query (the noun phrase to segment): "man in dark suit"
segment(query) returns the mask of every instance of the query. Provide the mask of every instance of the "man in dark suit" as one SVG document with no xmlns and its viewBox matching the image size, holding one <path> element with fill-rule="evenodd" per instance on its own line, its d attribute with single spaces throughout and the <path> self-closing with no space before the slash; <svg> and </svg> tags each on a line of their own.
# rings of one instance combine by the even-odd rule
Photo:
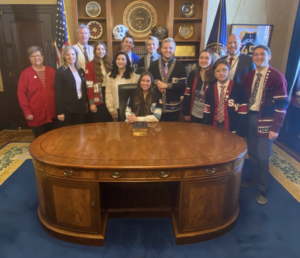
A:
<svg viewBox="0 0 300 258">
<path fill-rule="evenodd" d="M 231 70 L 230 68 L 229 78 L 235 82 L 241 84 L 243 79 L 244 75 L 254 70 L 255 66 L 251 57 L 240 53 L 240 49 L 242 45 L 241 40 L 239 36 L 235 34 L 231 34 L 228 38 L 226 46 L 227 47 L 228 55 L 221 58 L 219 59 L 225 59 L 230 64 Z"/>
</svg>

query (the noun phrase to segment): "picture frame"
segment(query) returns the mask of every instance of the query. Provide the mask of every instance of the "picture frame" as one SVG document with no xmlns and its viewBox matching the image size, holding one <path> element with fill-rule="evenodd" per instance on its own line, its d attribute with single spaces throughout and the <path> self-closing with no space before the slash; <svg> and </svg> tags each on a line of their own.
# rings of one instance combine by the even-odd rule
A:
<svg viewBox="0 0 300 258">
<path fill-rule="evenodd" d="M 241 53 L 245 54 L 249 56 L 252 56 L 254 46 L 262 44 L 268 46 L 269 48 L 273 29 L 273 25 L 269 24 L 232 24 L 230 34 L 235 34 L 239 35 L 241 39 L 242 45 L 241 50 L 240 48 Z"/>
<path fill-rule="evenodd" d="M 193 61 L 194 62 L 184 62 L 185 69 L 187 77 L 188 77 L 190 73 L 194 71 L 197 67 L 197 62 Z"/>
</svg>

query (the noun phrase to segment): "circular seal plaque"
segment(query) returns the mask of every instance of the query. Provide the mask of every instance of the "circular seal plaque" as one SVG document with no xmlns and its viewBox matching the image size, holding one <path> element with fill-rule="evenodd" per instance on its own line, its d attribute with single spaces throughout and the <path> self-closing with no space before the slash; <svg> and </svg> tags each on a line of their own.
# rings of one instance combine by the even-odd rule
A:
<svg viewBox="0 0 300 258">
<path fill-rule="evenodd" d="M 130 4 L 127 7 L 124 12 L 123 18 L 123 22 L 124 24 L 128 29 L 131 35 L 142 38 L 148 36 L 151 32 L 151 28 L 155 26 L 157 22 L 157 15 L 155 10 L 152 5 L 145 1 L 135 1 Z"/>
<path fill-rule="evenodd" d="M 97 39 L 101 37 L 103 32 L 103 30 L 102 26 L 99 22 L 95 21 L 92 21 L 87 24 L 88 28 L 89 26 L 90 34 L 90 38 L 93 39 Z"/>
</svg>

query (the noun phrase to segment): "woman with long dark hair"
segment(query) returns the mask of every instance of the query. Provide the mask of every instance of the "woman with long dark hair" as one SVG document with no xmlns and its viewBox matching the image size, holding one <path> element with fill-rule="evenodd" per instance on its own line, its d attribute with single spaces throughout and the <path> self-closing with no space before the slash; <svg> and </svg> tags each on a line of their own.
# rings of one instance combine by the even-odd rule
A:
<svg viewBox="0 0 300 258">
<path fill-rule="evenodd" d="M 105 103 L 106 83 L 106 79 L 107 75 L 110 71 L 110 65 L 108 60 L 107 49 L 105 43 L 101 41 L 97 41 L 94 45 L 94 60 L 93 60 L 86 64 L 85 76 L 87 87 L 87 94 L 89 102 L 89 108 L 91 112 L 91 122 L 105 122 L 112 121 L 111 117 L 108 111 Z"/>
<path fill-rule="evenodd" d="M 216 61 L 214 53 L 209 49 L 205 49 L 200 52 L 197 69 L 196 67 L 195 72 L 191 72 L 187 80 L 187 84 L 184 96 L 183 107 L 183 115 L 185 120 L 195 123 L 202 123 L 203 121 L 204 104 L 206 91 L 210 85 L 214 83 L 215 79 L 213 71 L 213 66 Z"/>
<path fill-rule="evenodd" d="M 117 121 L 119 118 L 118 109 L 119 111 L 119 102 L 118 89 L 118 85 L 125 84 L 133 84 L 138 82 L 138 76 L 133 72 L 131 72 L 131 64 L 128 55 L 124 52 L 118 52 L 113 59 L 113 64 L 112 71 L 108 74 L 106 82 L 106 105 L 114 121 Z"/>
<path fill-rule="evenodd" d="M 155 86 L 153 77 L 150 72 L 145 72 L 141 74 L 141 75 L 137 84 L 137 90 L 135 94 L 131 96 L 125 112 L 126 117 L 128 122 L 132 123 L 135 121 L 139 121 L 156 122 L 160 120 L 162 112 L 162 107 L 155 90 Z"/>
</svg>

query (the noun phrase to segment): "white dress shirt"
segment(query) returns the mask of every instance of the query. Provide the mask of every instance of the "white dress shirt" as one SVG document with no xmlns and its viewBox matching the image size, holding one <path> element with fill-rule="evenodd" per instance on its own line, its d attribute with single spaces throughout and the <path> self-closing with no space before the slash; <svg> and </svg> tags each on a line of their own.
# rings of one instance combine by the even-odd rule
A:
<svg viewBox="0 0 300 258">
<path fill-rule="evenodd" d="M 263 90 L 263 86 L 265 79 L 269 66 L 267 66 L 260 72 L 256 69 L 255 72 L 254 78 L 253 78 L 251 94 L 252 96 L 252 92 L 255 86 L 255 82 L 257 78 L 257 73 L 260 73 L 263 75 L 260 78 L 260 82 L 256 96 L 254 104 L 250 107 L 250 110 L 255 111 L 259 111 L 261 101 Z"/>
<path fill-rule="evenodd" d="M 225 94 L 226 97 L 227 86 L 228 87 L 230 80 L 228 79 L 226 83 L 222 84 L 220 84 L 219 80 L 217 83 L 218 93 L 219 99 L 220 101 L 220 97 L 221 91 L 222 91 L 221 86 L 225 86 L 224 90 Z"/>
<path fill-rule="evenodd" d="M 238 65 L 240 53 L 239 51 L 236 55 L 232 56 L 228 55 L 226 61 L 227 59 L 228 63 L 230 62 L 230 58 L 235 58 L 232 61 L 231 69 L 230 70 L 229 77 L 232 81 L 233 80 L 236 70 L 236 69 Z"/>
</svg>

